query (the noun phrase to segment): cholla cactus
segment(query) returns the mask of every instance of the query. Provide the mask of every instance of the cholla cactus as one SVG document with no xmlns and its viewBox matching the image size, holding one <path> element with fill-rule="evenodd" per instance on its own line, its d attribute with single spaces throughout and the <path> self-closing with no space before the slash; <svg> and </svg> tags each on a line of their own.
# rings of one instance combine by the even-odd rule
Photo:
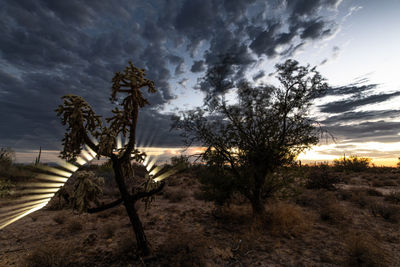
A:
<svg viewBox="0 0 400 267">
<path fill-rule="evenodd" d="M 140 162 L 146 155 L 135 148 L 136 136 L 136 128 L 138 119 L 139 109 L 149 104 L 142 94 L 141 88 L 146 87 L 149 93 L 154 93 L 156 90 L 153 82 L 145 78 L 145 71 L 136 67 L 130 62 L 123 73 L 117 72 L 112 80 L 111 102 L 117 105 L 112 111 L 113 116 L 105 119 L 106 126 L 100 116 L 96 115 L 90 105 L 81 97 L 74 95 L 67 95 L 63 97 L 64 102 L 56 111 L 63 125 L 68 125 L 63 141 L 63 150 L 60 157 L 73 161 L 80 153 L 84 145 L 89 146 L 97 155 L 99 159 L 103 155 L 111 160 L 115 175 L 115 179 L 121 194 L 121 198 L 100 207 L 88 209 L 88 212 L 96 212 L 111 208 L 123 203 L 134 229 L 138 245 L 143 254 L 147 255 L 151 253 L 143 228 L 135 207 L 136 201 L 147 198 L 162 190 L 164 182 L 154 183 L 146 190 L 139 186 L 130 190 L 127 186 L 127 181 L 131 180 L 134 184 L 138 184 L 133 172 L 131 161 L 135 160 Z M 123 148 L 117 149 L 116 138 L 119 134 L 128 138 L 128 142 Z M 100 142 L 96 144 L 92 141 L 92 136 Z"/>
<path fill-rule="evenodd" d="M 95 176 L 94 172 L 88 171 L 81 171 L 76 173 L 75 179 L 74 188 L 72 199 L 72 204 L 73 208 L 79 211 L 80 213 L 88 210 L 92 201 L 99 206 L 99 198 L 102 194 L 101 186 L 105 183 L 103 179 Z"/>
</svg>

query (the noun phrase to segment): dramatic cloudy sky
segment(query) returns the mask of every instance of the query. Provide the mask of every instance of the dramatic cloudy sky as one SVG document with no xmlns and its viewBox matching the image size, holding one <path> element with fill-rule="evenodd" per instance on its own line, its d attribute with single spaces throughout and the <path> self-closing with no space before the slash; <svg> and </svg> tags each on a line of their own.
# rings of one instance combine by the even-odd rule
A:
<svg viewBox="0 0 400 267">
<path fill-rule="evenodd" d="M 41 146 L 50 160 L 60 148 L 64 130 L 54 112 L 63 94 L 77 94 L 83 96 L 99 114 L 108 116 L 111 77 L 131 60 L 138 66 L 146 69 L 149 78 L 155 81 L 159 93 L 148 97 L 153 106 L 142 111 L 139 126 L 141 140 L 148 140 L 155 133 L 153 146 L 170 148 L 156 152 L 167 155 L 177 153 L 173 148 L 182 145 L 179 136 L 169 130 L 171 113 L 201 105 L 208 88 L 200 86 L 196 81 L 221 54 L 235 54 L 234 63 L 237 67 L 237 77 L 245 77 L 255 83 L 276 83 L 273 76 L 274 65 L 292 57 L 302 64 L 316 65 L 332 87 L 328 96 L 314 108 L 314 114 L 337 137 L 337 143 L 323 143 L 302 158 L 328 160 L 344 153 L 373 157 L 379 163 L 400 156 L 399 81 L 400 58 L 399 54 L 400 0 L 292 0 L 288 1 L 272 0 L 121 0 L 65 1 L 43 0 L 1 0 L 0 7 L 0 147 L 11 147 L 18 152 L 19 161 L 32 161 L 35 155 L 29 153 Z"/>
</svg>

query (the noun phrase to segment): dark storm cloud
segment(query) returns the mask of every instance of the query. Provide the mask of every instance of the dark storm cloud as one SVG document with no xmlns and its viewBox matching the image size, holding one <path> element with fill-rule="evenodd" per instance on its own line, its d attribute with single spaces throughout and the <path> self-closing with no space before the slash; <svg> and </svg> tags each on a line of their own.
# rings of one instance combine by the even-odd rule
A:
<svg viewBox="0 0 400 267">
<path fill-rule="evenodd" d="M 349 142 L 351 141 L 356 142 L 374 141 L 379 142 L 389 142 L 398 141 L 399 137 L 398 133 L 400 132 L 400 122 L 390 122 L 381 120 L 376 122 L 365 122 L 357 124 L 347 125 L 339 125 L 327 127 L 330 132 L 337 138 L 344 139 Z"/>
<path fill-rule="evenodd" d="M 323 105 L 319 106 L 321 111 L 325 113 L 340 113 L 353 110 L 359 107 L 372 104 L 380 103 L 389 100 L 393 97 L 400 96 L 400 92 L 392 92 L 394 93 L 380 94 L 375 94 L 367 96 L 359 96 L 344 100 L 331 102 Z"/>
<path fill-rule="evenodd" d="M 4 0 L 0 2 L 0 113 L 0 146 L 19 146 L 23 148 L 36 148 L 40 144 L 47 149 L 59 148 L 63 130 L 53 111 L 61 101 L 59 97 L 68 93 L 82 95 L 100 115 L 108 116 L 111 105 L 108 100 L 113 72 L 122 71 L 130 59 L 138 67 L 147 69 L 147 77 L 155 81 L 158 93 L 147 96 L 153 106 L 142 111 L 143 126 L 156 124 L 164 129 L 170 122 L 169 117 L 156 110 L 175 98 L 171 84 L 172 78 L 178 77 L 177 81 L 182 80 L 184 75 L 190 71 L 196 74 L 206 71 L 224 55 L 231 55 L 232 68 L 229 72 L 230 80 L 240 80 L 249 69 L 262 57 L 290 56 L 309 40 L 316 40 L 333 34 L 334 25 L 320 17 L 320 10 L 334 7 L 339 1 L 288 1 L 287 7 L 282 1 L 242 0 L 224 0 L 130 1 L 126 0 L 112 1 L 99 0 L 95 1 L 53 1 L 49 0 L 27 1 Z M 161 130 L 163 142 L 170 144 L 179 143 L 176 135 Z M 280 9 L 284 16 L 266 16 L 273 8 Z M 204 92 L 210 92 L 207 88 L 201 87 Z"/>
<path fill-rule="evenodd" d="M 344 123 L 369 120 L 384 119 L 384 118 L 391 119 L 399 118 L 400 116 L 400 110 L 375 110 L 377 111 L 372 111 L 346 112 L 339 115 L 331 116 L 320 122 L 326 125 L 338 124 L 339 123 Z"/>
<path fill-rule="evenodd" d="M 256 81 L 265 76 L 265 72 L 262 70 L 261 70 L 252 77 L 253 81 Z"/>
<path fill-rule="evenodd" d="M 198 61 L 194 61 L 194 62 L 191 68 L 191 71 L 195 73 L 197 72 L 201 72 L 205 70 L 204 64 L 204 60 L 200 60 Z"/>
</svg>

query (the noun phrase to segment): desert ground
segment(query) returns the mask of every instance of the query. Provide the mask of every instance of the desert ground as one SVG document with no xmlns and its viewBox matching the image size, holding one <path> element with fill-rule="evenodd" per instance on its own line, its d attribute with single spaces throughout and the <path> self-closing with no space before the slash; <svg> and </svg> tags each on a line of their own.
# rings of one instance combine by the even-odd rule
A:
<svg viewBox="0 0 400 267">
<path fill-rule="evenodd" d="M 84 213 L 80 214 L 67 207 L 60 207 L 56 197 L 44 208 L 27 216 L 0 230 L 0 266 L 400 266 L 400 174 L 397 168 L 379 168 L 375 167 L 361 172 L 340 172 L 330 171 L 329 175 L 341 178 L 339 183 L 329 190 L 321 188 L 307 189 L 299 178 L 292 186 L 290 192 L 282 193 L 267 201 L 266 206 L 268 217 L 263 221 L 253 221 L 250 204 L 240 196 L 236 196 L 228 206 L 216 207 L 214 203 L 204 200 L 196 168 L 191 168 L 167 178 L 164 190 L 156 196 L 149 209 L 145 210 L 143 203 L 139 204 L 141 218 L 154 254 L 154 258 L 145 260 L 137 256 L 135 239 L 133 231 L 123 206 L 93 214 Z M 119 194 L 116 188 L 106 182 L 104 186 L 102 199 L 106 202 Z M 285 175 L 308 177 L 313 168 L 304 168 L 287 171 Z"/>
</svg>

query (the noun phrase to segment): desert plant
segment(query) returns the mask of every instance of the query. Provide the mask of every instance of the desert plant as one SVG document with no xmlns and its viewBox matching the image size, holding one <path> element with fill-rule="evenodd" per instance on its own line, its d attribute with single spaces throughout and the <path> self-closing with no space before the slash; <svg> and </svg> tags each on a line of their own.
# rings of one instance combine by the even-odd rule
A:
<svg viewBox="0 0 400 267">
<path fill-rule="evenodd" d="M 366 171 L 369 167 L 371 162 L 371 158 L 360 157 L 353 155 L 349 157 L 344 156 L 343 157 L 338 159 L 334 159 L 334 168 L 338 171 L 342 171 L 347 172 L 351 171 L 352 172 L 359 172 Z"/>
<path fill-rule="evenodd" d="M 145 154 L 135 148 L 136 140 L 136 132 L 139 110 L 149 103 L 142 93 L 141 88 L 147 87 L 149 93 L 154 93 L 156 90 L 153 82 L 145 78 L 145 71 L 136 67 L 130 62 L 123 73 L 117 72 L 112 79 L 112 85 L 111 102 L 119 106 L 112 110 L 113 116 L 105 119 L 107 125 L 103 125 L 101 117 L 96 114 L 88 103 L 81 97 L 74 95 L 67 95 L 63 96 L 64 103 L 58 107 L 56 111 L 63 125 L 68 125 L 63 141 L 63 150 L 59 156 L 68 160 L 74 160 L 81 152 L 85 144 L 100 158 L 102 156 L 111 160 L 114 173 L 114 178 L 119 189 L 121 198 L 99 207 L 87 210 L 89 212 L 99 212 L 119 205 L 123 203 L 133 228 L 139 248 L 144 255 L 150 255 L 151 251 L 141 222 L 135 204 L 138 200 L 152 196 L 163 189 L 164 182 L 159 183 L 151 180 L 151 183 L 146 183 L 147 187 L 143 188 L 134 173 L 132 166 L 132 160 L 143 161 Z M 117 148 L 116 138 L 121 135 L 128 138 L 128 143 L 121 148 Z M 98 144 L 94 143 L 91 137 L 98 138 Z M 134 185 L 130 190 L 127 185 L 127 181 Z"/>
<path fill-rule="evenodd" d="M 306 231 L 309 230 L 312 223 L 309 218 L 300 207 L 294 204 L 282 202 L 278 202 L 270 205 L 267 211 L 268 216 L 267 223 L 267 227 L 270 232 L 274 235 L 293 236 L 297 236 Z"/>
<path fill-rule="evenodd" d="M 345 247 L 347 254 L 347 262 L 348 266 L 387 266 L 387 252 L 384 250 L 382 248 L 375 238 L 373 238 L 370 234 L 366 233 L 355 233 L 357 234 L 352 234 L 346 239 L 345 243 Z"/>
<path fill-rule="evenodd" d="M 14 151 L 10 148 L 0 148 L 0 170 L 6 170 L 10 168 L 13 162 L 14 158 Z"/>
<path fill-rule="evenodd" d="M 53 217 L 53 221 L 57 223 L 58 224 L 64 224 L 64 222 L 65 222 L 67 218 L 66 218 L 65 214 L 57 214 L 57 215 Z"/>
<path fill-rule="evenodd" d="M 180 117 L 175 115 L 173 127 L 182 131 L 182 135 L 188 147 L 194 142 L 207 148 L 201 155 L 202 160 L 212 167 L 222 169 L 222 179 L 226 180 L 222 188 L 228 192 L 240 192 L 250 201 L 255 217 L 262 217 L 265 213 L 264 201 L 279 189 L 279 185 L 285 185 L 275 181 L 274 171 L 281 166 L 292 163 L 299 153 L 318 143 L 321 131 L 308 115 L 312 102 L 324 92 L 327 86 L 320 74 L 313 68 L 301 66 L 295 60 L 287 60 L 284 64 L 276 64 L 277 76 L 282 86 L 276 87 L 271 85 L 254 87 L 247 82 L 236 83 L 238 100 L 236 104 L 229 105 L 225 99 L 225 92 L 236 85 L 230 81 L 229 62 L 225 61 L 212 67 L 206 74 L 201 85 L 208 86 L 211 93 L 206 97 L 204 107 L 181 113 Z"/>
<path fill-rule="evenodd" d="M 329 166 L 325 164 L 320 165 L 312 168 L 308 176 L 308 178 L 306 182 L 306 187 L 309 189 L 322 189 L 333 190 L 337 189 L 333 186 L 341 181 L 341 179 L 330 172 L 330 170 Z"/>
<path fill-rule="evenodd" d="M 391 192 L 387 195 L 385 196 L 384 200 L 387 201 L 391 202 L 395 204 L 400 204 L 400 192 L 398 191 L 393 191 Z"/>
<path fill-rule="evenodd" d="M 101 186 L 105 183 L 103 179 L 95 176 L 94 172 L 80 171 L 74 174 L 74 188 L 71 200 L 72 207 L 80 212 L 85 212 L 90 208 L 92 201 L 99 206 L 99 198 L 102 194 Z"/>
<path fill-rule="evenodd" d="M 34 165 L 36 166 L 40 164 L 41 154 L 41 147 L 40 147 L 38 156 L 35 158 L 35 162 Z"/>
<path fill-rule="evenodd" d="M 72 246 L 68 246 L 57 244 L 53 244 L 50 246 L 41 246 L 36 248 L 29 252 L 29 253 L 25 258 L 22 266 L 31 267 L 61 267 L 78 266 L 70 258 L 72 251 Z"/>
<path fill-rule="evenodd" d="M 13 184 L 8 180 L 6 180 L 2 178 L 0 178 L 0 198 L 5 197 L 10 195 L 11 191 L 12 187 L 13 189 Z"/>
<path fill-rule="evenodd" d="M 68 231 L 73 234 L 79 232 L 83 229 L 83 226 L 81 222 L 77 220 L 73 220 L 69 222 L 67 226 Z"/>
</svg>

